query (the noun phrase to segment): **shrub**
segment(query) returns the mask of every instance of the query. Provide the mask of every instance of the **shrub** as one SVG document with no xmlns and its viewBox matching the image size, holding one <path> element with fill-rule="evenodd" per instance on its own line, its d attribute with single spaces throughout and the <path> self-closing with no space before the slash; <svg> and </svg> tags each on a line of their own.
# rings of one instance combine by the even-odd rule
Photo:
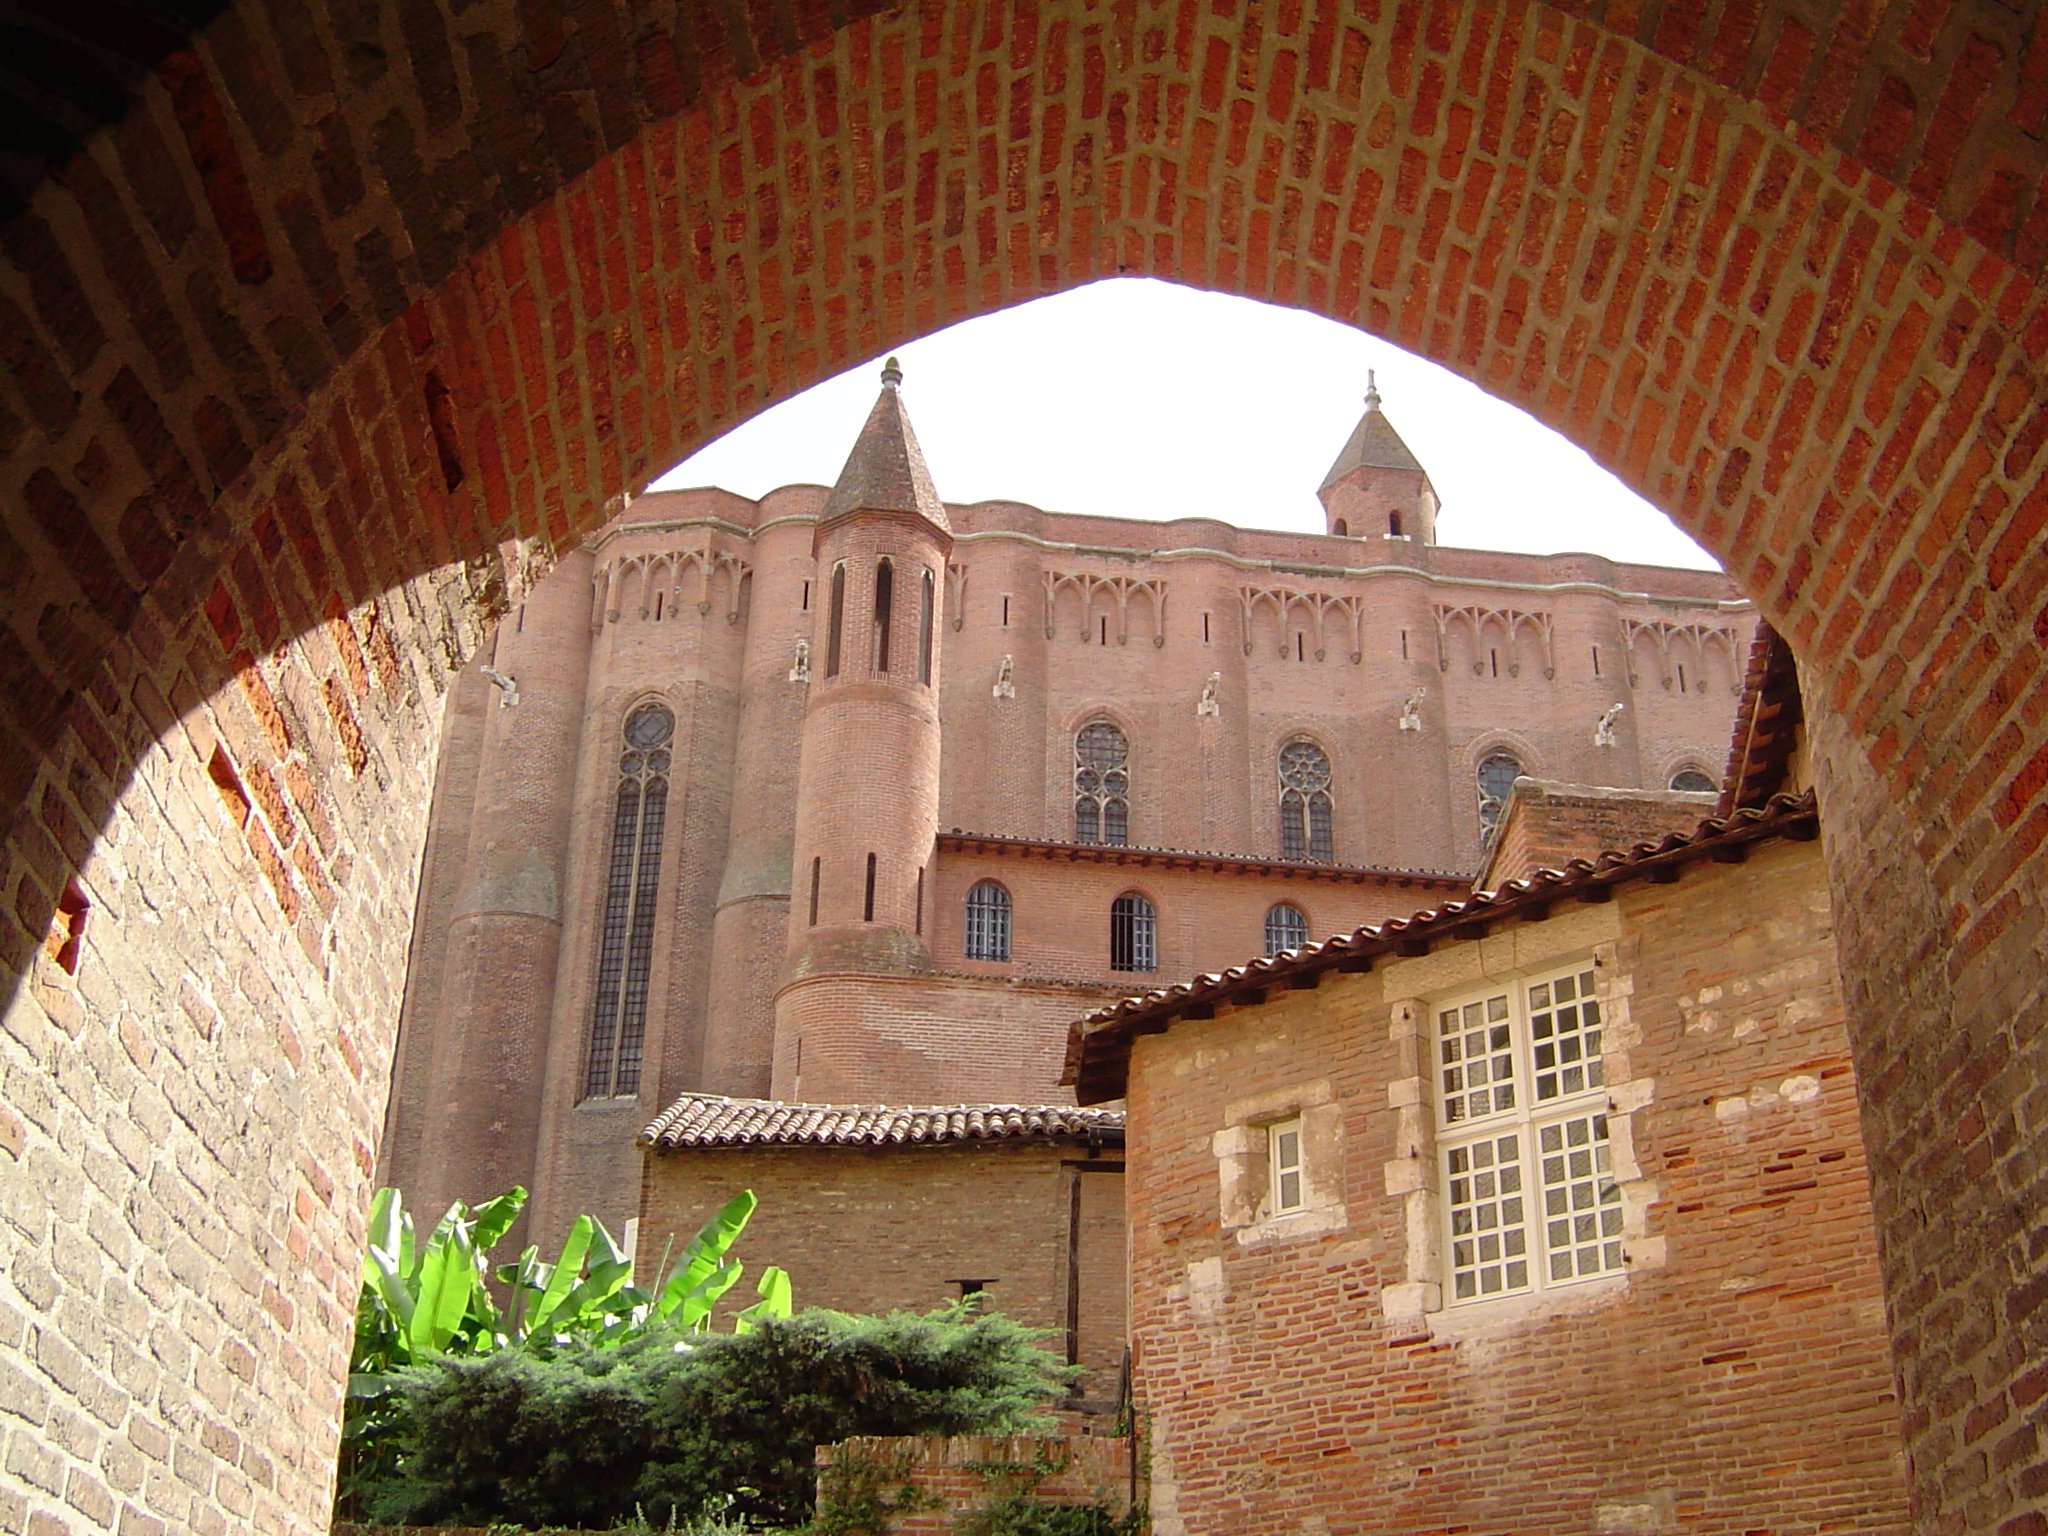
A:
<svg viewBox="0 0 2048 1536">
<path fill-rule="evenodd" d="M 1043 1427 L 1037 1413 L 1062 1391 L 1072 1373 L 1035 1343 L 1037 1335 L 1008 1318 L 958 1305 L 926 1316 L 853 1317 L 819 1310 L 763 1323 L 744 1335 L 646 1333 L 608 1349 L 570 1341 L 549 1357 L 508 1350 L 477 1359 L 445 1358 L 394 1373 L 399 1406 L 393 1450 L 364 1494 L 373 1517 L 421 1523 L 603 1526 L 639 1517 L 659 1525 L 723 1509 L 754 1524 L 795 1525 L 811 1515 L 816 1446 L 860 1435 L 1015 1433 Z"/>
</svg>

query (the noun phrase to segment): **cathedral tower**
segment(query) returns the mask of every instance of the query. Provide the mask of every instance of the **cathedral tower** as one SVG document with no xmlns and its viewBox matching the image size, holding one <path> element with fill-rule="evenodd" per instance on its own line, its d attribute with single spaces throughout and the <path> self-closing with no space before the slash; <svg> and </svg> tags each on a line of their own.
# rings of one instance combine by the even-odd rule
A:
<svg viewBox="0 0 2048 1536">
<path fill-rule="evenodd" d="M 883 1063 L 863 1024 L 849 1014 L 842 978 L 873 999 L 876 979 L 926 972 L 940 770 L 939 675 L 942 595 L 952 532 L 900 398 L 901 373 L 892 357 L 882 375 L 883 389 L 817 522 L 814 546 L 819 593 L 810 645 L 810 684 L 801 738 L 787 961 L 776 1008 L 775 1092 L 778 1097 L 854 1097 Z"/>
<path fill-rule="evenodd" d="M 1382 536 L 1411 538 L 1423 544 L 1435 544 L 1438 501 L 1428 475 L 1381 411 L 1381 398 L 1369 370 L 1364 413 L 1323 481 L 1318 494 L 1326 510 L 1329 534 L 1365 538 Z"/>
</svg>

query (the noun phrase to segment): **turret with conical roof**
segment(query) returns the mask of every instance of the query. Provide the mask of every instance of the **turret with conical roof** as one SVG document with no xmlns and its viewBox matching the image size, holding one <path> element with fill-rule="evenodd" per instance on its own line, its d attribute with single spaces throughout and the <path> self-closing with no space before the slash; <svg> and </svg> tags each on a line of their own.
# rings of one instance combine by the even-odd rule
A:
<svg viewBox="0 0 2048 1536">
<path fill-rule="evenodd" d="M 1423 543 L 1436 542 L 1437 498 L 1426 471 L 1383 413 L 1373 373 L 1369 370 L 1364 412 L 1321 484 L 1318 495 L 1326 510 L 1327 532 L 1339 536 L 1364 537 L 1388 536 L 1411 538 Z"/>
<path fill-rule="evenodd" d="M 810 682 L 801 739 L 787 961 L 776 1003 L 775 1096 L 859 1093 L 861 1071 L 878 1053 L 847 1000 L 871 992 L 873 978 L 929 970 L 924 933 L 932 899 L 941 746 L 938 709 L 944 577 L 953 536 L 901 399 L 901 371 L 892 357 L 882 374 L 882 390 L 820 514 L 813 542 L 820 601 L 810 644 Z"/>
</svg>

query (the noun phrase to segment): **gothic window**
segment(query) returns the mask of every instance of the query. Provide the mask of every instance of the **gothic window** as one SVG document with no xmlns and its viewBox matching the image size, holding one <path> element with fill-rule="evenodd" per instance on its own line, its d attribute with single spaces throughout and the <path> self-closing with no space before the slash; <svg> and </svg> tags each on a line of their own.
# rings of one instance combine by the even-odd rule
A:
<svg viewBox="0 0 2048 1536">
<path fill-rule="evenodd" d="M 1704 772 L 1694 767 L 1687 767 L 1675 773 L 1670 782 L 1670 789 L 1674 791 L 1694 793 L 1713 792 L 1717 787 L 1711 778 Z"/>
<path fill-rule="evenodd" d="M 919 622 L 919 652 L 920 656 L 919 681 L 926 685 L 931 684 L 933 676 L 933 644 L 935 621 L 935 581 L 931 571 L 925 569 L 921 578 Z"/>
<path fill-rule="evenodd" d="M 829 604 L 827 653 L 825 674 L 827 678 L 836 677 L 840 669 L 845 602 L 845 565 L 841 563 L 833 567 Z"/>
<path fill-rule="evenodd" d="M 1515 780 L 1524 773 L 1517 759 L 1507 753 L 1494 753 L 1480 763 L 1477 773 L 1477 788 L 1480 828 L 1483 842 L 1490 841 L 1495 831 L 1509 792 Z"/>
<path fill-rule="evenodd" d="M 1133 892 L 1118 896 L 1112 906 L 1110 932 L 1111 967 L 1115 971 L 1149 972 L 1157 970 L 1156 915 L 1153 906 L 1144 895 Z"/>
<path fill-rule="evenodd" d="M 638 1093 L 644 1045 L 647 997 L 674 723 L 672 712 L 656 703 L 634 709 L 625 721 L 586 1070 L 586 1097 L 630 1097 Z"/>
<path fill-rule="evenodd" d="M 1011 957 L 1011 924 L 1012 906 L 1010 894 L 999 882 L 984 880 L 971 887 L 966 900 L 964 946 L 965 959 L 1007 962 Z"/>
<path fill-rule="evenodd" d="M 888 559 L 878 561 L 875 576 L 873 618 L 873 670 L 878 674 L 887 674 L 890 664 L 890 638 L 893 592 L 893 565 Z"/>
<path fill-rule="evenodd" d="M 1311 741 L 1297 740 L 1284 745 L 1278 760 L 1281 857 L 1285 860 L 1327 862 L 1333 859 L 1332 826 L 1331 768 L 1326 754 Z"/>
<path fill-rule="evenodd" d="M 1075 838 L 1080 843 L 1120 846 L 1128 843 L 1128 803 L 1129 791 L 1128 742 L 1123 732 L 1111 722 L 1100 720 L 1085 725 L 1076 736 L 1075 791 Z"/>
<path fill-rule="evenodd" d="M 1283 901 L 1271 907 L 1266 914 L 1264 926 L 1264 939 L 1265 953 L 1269 957 L 1302 947 L 1308 942 L 1308 921 L 1301 909 Z"/>
</svg>

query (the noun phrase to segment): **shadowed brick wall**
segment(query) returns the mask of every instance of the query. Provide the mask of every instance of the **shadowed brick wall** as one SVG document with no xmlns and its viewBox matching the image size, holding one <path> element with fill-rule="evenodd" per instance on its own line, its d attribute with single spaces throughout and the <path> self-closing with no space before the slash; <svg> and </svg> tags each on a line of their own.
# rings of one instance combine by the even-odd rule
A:
<svg viewBox="0 0 2048 1536">
<path fill-rule="evenodd" d="M 1928 1530 L 2038 1528 L 2047 1490 L 2026 1365 L 2045 1351 L 2030 1094 L 2043 1075 L 2040 857 L 2048 826 L 2041 394 L 2044 122 L 2039 5 L 1660 7 L 1410 4 L 938 7 L 887 14 L 646 6 L 266 8 L 254 0 L 181 34 L 87 8 L 26 24 L 38 83 L 0 205 L 0 802 L 13 808 L 1 854 L 8 1250 L 38 1255 L 96 1218 L 26 1168 L 98 1168 L 98 1263 L 180 1259 L 146 1314 L 176 1337 L 211 1297 L 318 1286 L 273 1246 L 293 1239 L 340 1268 L 359 1239 L 440 690 L 503 593 L 531 577 L 528 549 L 598 525 L 606 502 L 743 416 L 898 338 L 1100 275 L 1145 272 L 1318 310 L 1439 359 L 1568 434 L 1701 538 L 1792 642 L 1834 728 L 1821 774 L 1918 1516 Z M 197 1392 L 212 1351 L 89 1383 L 50 1338 L 142 1332 L 88 1265 L 42 1273 L 11 1260 L 0 1293 L 0 1353 L 26 1407 L 4 1421 L 4 1513 L 98 1528 L 134 1509 L 182 1525 L 246 1478 L 247 1440 L 162 1404 Z M 300 1431 L 267 1522 L 307 1530 L 323 1518 L 343 1309 L 306 1306 L 250 1329 L 247 1392 Z M 65 954 L 84 907 L 74 1034 L 30 974 L 56 914 Z M 246 815 L 179 722 L 205 719 L 235 742 Z M 151 1212 L 179 1177 L 200 1193 L 204 1244 Z M 222 1022 L 171 1058 L 191 981 Z M 164 1091 L 164 1113 L 119 1063 L 124 1020 Z M 288 1196 L 285 1144 L 333 1181 Z M 267 1084 L 286 1094 L 288 1138 L 261 1131 Z"/>
</svg>

